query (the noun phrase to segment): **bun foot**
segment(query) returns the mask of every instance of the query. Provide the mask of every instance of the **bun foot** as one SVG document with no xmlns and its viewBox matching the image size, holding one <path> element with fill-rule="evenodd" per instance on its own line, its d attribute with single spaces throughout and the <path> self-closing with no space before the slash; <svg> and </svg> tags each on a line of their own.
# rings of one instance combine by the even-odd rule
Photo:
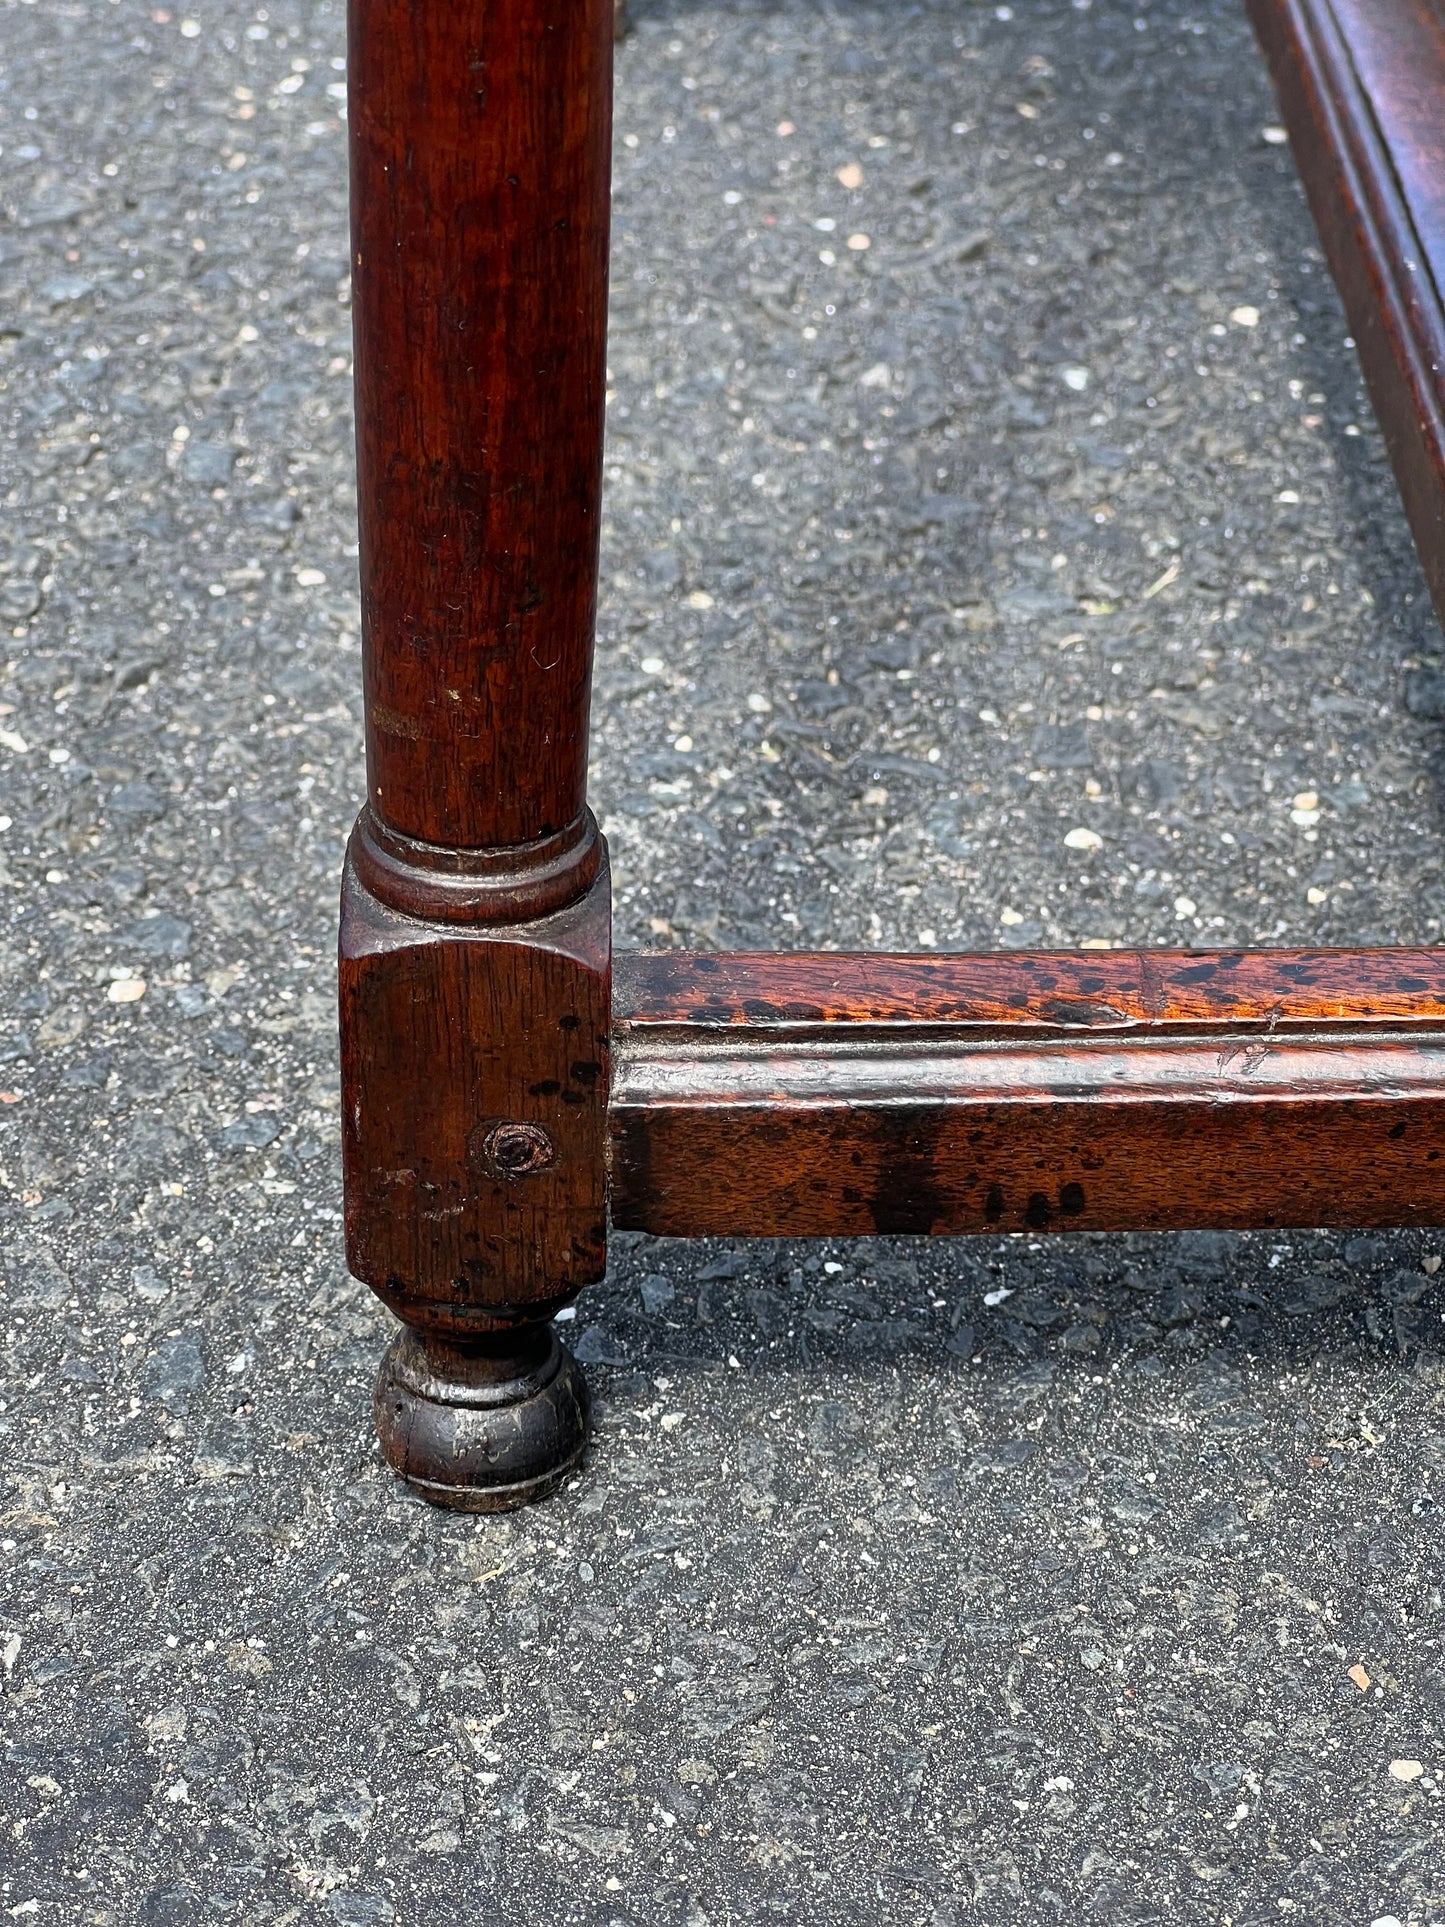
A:
<svg viewBox="0 0 1445 1927">
<path fill-rule="evenodd" d="M 465 1344 L 428 1338 L 406 1327 L 395 1337 L 382 1362 L 375 1393 L 375 1421 L 384 1457 L 409 1486 L 431 1502 L 458 1510 L 483 1512 L 511 1510 L 551 1494 L 580 1461 L 589 1431 L 590 1399 L 583 1371 L 549 1325 L 520 1327 Z"/>
</svg>

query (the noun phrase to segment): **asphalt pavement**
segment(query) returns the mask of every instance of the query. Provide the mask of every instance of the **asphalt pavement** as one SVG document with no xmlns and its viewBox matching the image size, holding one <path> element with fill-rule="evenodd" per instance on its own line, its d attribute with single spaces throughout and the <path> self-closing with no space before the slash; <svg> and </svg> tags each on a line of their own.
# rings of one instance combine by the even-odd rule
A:
<svg viewBox="0 0 1445 1927">
<path fill-rule="evenodd" d="M 371 1440 L 369 1388 L 389 1322 L 341 1257 L 333 946 L 339 855 L 362 792 L 340 1 L 0 0 L 0 1286 L 5 1357 L 0 1407 L 0 1913 L 23 1924 L 704 1927 L 764 1922 L 1368 1924 L 1445 1922 L 1441 1485 L 1445 1478 L 1445 1239 L 1412 1233 L 688 1244 L 617 1235 L 610 1274 L 568 1324 L 598 1396 L 597 1441 L 579 1478 L 543 1507 L 490 1521 L 437 1514 L 398 1489 Z M 612 846 L 621 944 L 773 948 L 1439 941 L 1442 643 L 1243 10 L 1225 0 L 864 6 L 637 0 L 618 66 L 610 417 L 593 794 Z"/>
</svg>

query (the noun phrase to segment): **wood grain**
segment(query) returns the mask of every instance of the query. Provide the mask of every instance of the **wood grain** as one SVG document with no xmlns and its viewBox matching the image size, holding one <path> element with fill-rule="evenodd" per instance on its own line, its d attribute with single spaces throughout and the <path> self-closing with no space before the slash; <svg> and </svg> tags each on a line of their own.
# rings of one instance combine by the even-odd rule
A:
<svg viewBox="0 0 1445 1927">
<path fill-rule="evenodd" d="M 1130 953 L 905 957 L 660 955 L 618 958 L 614 1007 L 614 1078 L 610 1120 L 613 1222 L 666 1235 L 855 1235 L 867 1233 L 1445 1223 L 1445 952 L 1391 952 Z"/>
<path fill-rule="evenodd" d="M 434 1501 L 471 1509 L 507 1508 L 552 1491 L 584 1449 L 587 1387 L 547 1321 L 605 1266 L 605 1143 L 609 1040 L 610 897 L 604 850 L 584 800 L 599 526 L 609 203 L 612 0 L 349 0 L 349 82 L 359 509 L 368 795 L 349 848 L 343 883 L 340 971 L 344 1175 L 348 1264 L 405 1321 L 379 1373 L 375 1409 L 383 1452 L 404 1478 Z"/>
<path fill-rule="evenodd" d="M 477 1336 L 513 1322 L 524 1312 L 544 1319 L 605 1270 L 605 1122 L 609 1075 L 610 880 L 605 863 L 586 899 L 533 923 L 437 930 L 378 902 L 362 885 L 349 861 L 344 881 L 340 976 L 346 1238 L 348 1266 L 410 1324 L 436 1336 Z"/>
<path fill-rule="evenodd" d="M 1445 13 L 1436 0 L 1249 0 L 1250 13 L 1265 52 L 1313 214 L 1341 293 L 1435 606 L 1445 621 L 1445 199 Z"/>
<path fill-rule="evenodd" d="M 584 795 L 601 474 L 614 0 L 349 0 L 353 259 L 368 795 L 344 873 L 340 984 L 348 1263 L 405 1321 L 377 1383 L 377 1420 L 386 1456 L 420 1492 L 451 1506 L 508 1507 L 556 1488 L 584 1448 L 587 1388 L 546 1321 L 605 1265 L 607 1182 L 615 1223 L 677 1236 L 1445 1223 L 1445 959 L 1436 951 L 940 956 L 664 956 L 621 959 L 611 1007 L 609 875 Z M 1433 594 L 1445 612 L 1445 15 L 1440 0 L 1250 0 L 1333 269 L 1339 280 Z"/>
<path fill-rule="evenodd" d="M 601 481 L 611 126 L 612 0 L 351 0 L 349 63 L 360 541 L 369 800 L 379 819 L 406 837 L 459 849 L 530 843 L 564 830 L 583 810 Z"/>
</svg>

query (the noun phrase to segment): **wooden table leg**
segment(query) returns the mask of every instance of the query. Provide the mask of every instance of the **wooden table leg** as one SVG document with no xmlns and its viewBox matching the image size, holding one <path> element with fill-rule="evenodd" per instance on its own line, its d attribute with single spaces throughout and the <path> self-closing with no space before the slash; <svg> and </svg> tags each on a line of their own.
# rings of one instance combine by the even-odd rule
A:
<svg viewBox="0 0 1445 1927">
<path fill-rule="evenodd" d="M 428 1497 L 471 1509 L 502 1509 L 550 1491 L 580 1456 L 588 1423 L 585 1383 L 551 1330 L 552 1315 L 604 1269 L 611 905 L 603 844 L 584 800 L 603 427 L 612 29 L 612 0 L 350 0 L 350 97 L 358 451 L 368 797 L 351 840 L 342 890 L 341 1013 L 348 1262 L 405 1323 L 377 1381 L 377 1424 L 388 1460 Z"/>
<path fill-rule="evenodd" d="M 1445 623 L 1445 141 L 1445 16 L 1436 0 L 1247 0 L 1250 13 L 1268 60 L 1294 154 L 1344 306 L 1437 612 Z"/>
</svg>

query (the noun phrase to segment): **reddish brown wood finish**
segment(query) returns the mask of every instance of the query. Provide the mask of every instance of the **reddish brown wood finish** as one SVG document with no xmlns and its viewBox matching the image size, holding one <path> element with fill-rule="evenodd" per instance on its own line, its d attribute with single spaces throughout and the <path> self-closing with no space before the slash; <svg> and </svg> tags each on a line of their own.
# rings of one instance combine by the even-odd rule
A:
<svg viewBox="0 0 1445 1927">
<path fill-rule="evenodd" d="M 591 637 L 595 599 L 604 394 L 611 101 L 612 0 L 351 0 L 349 57 L 359 494 L 369 801 L 382 822 L 413 840 L 468 849 L 532 843 L 577 823 L 584 808 Z"/>
<path fill-rule="evenodd" d="M 422 921 L 378 900 L 358 875 L 359 829 L 344 877 L 340 969 L 344 1167 L 348 1264 L 405 1323 L 382 1364 L 375 1400 L 378 1430 L 388 1459 L 413 1486 L 438 1502 L 473 1510 L 503 1509 L 551 1491 L 581 1455 L 587 1428 L 587 1394 L 580 1372 L 548 1326 L 556 1311 L 606 1268 L 605 1137 L 609 1039 L 610 883 L 605 863 L 585 897 L 540 919 L 467 928 Z"/>
<path fill-rule="evenodd" d="M 1132 953 L 907 957 L 658 955 L 619 958 L 614 1005 L 612 1208 L 615 1223 L 667 1235 L 825 1235 L 1234 1226 L 1445 1223 L 1445 952 Z"/>
<path fill-rule="evenodd" d="M 1287 1027 L 1445 1024 L 1445 950 L 1020 952 L 900 954 L 860 953 L 624 953 L 616 959 L 618 1024 L 627 1037 L 670 1033 L 679 1025 L 698 1037 L 741 1030 L 760 1037 L 774 1030 L 795 1034 L 862 1028 L 893 1030 L 902 1038 L 937 1024 L 984 1036 L 1001 1030 L 1070 1036 L 1084 1030 L 1158 1032 L 1206 1023 L 1246 1031 Z"/>
<path fill-rule="evenodd" d="M 362 888 L 350 862 L 344 886 L 341 958 L 343 1129 L 348 1264 L 404 1321 L 458 1340 L 495 1331 L 524 1315 L 546 1319 L 605 1269 L 606 1212 L 604 1154 L 609 1045 L 609 878 L 605 865 L 587 897 L 544 919 L 439 932 L 381 902 Z"/>
<path fill-rule="evenodd" d="M 605 1267 L 605 1127 L 608 1083 L 610 902 L 604 851 L 584 798 L 603 425 L 612 0 L 351 0 L 349 61 L 358 445 L 368 797 L 350 846 L 343 888 L 340 989 L 348 1263 L 405 1322 L 379 1377 L 375 1412 L 386 1456 L 417 1489 L 448 1504 L 490 1510 L 542 1495 L 577 1461 L 586 1433 L 586 1385 L 548 1325 L 553 1313 Z"/>
<path fill-rule="evenodd" d="M 1431 592 L 1445 621 L 1445 160 L 1445 14 L 1437 0 L 1248 0 L 1255 27 L 1264 47 L 1316 223 L 1343 298 Z"/>
<path fill-rule="evenodd" d="M 1445 952 L 927 956 L 665 956 L 622 959 L 612 1010 L 606 857 L 584 796 L 602 437 L 613 0 L 350 0 L 353 242 L 368 789 L 342 885 L 341 1013 L 348 1260 L 404 1321 L 378 1378 L 376 1418 L 386 1456 L 423 1493 L 448 1505 L 500 1508 L 550 1491 L 582 1452 L 586 1389 L 547 1321 L 604 1266 L 607 1158 L 616 1222 L 675 1236 L 1445 1223 Z M 1445 611 L 1445 0 L 1251 0 L 1333 267 L 1339 278 L 1433 592 Z"/>
</svg>

